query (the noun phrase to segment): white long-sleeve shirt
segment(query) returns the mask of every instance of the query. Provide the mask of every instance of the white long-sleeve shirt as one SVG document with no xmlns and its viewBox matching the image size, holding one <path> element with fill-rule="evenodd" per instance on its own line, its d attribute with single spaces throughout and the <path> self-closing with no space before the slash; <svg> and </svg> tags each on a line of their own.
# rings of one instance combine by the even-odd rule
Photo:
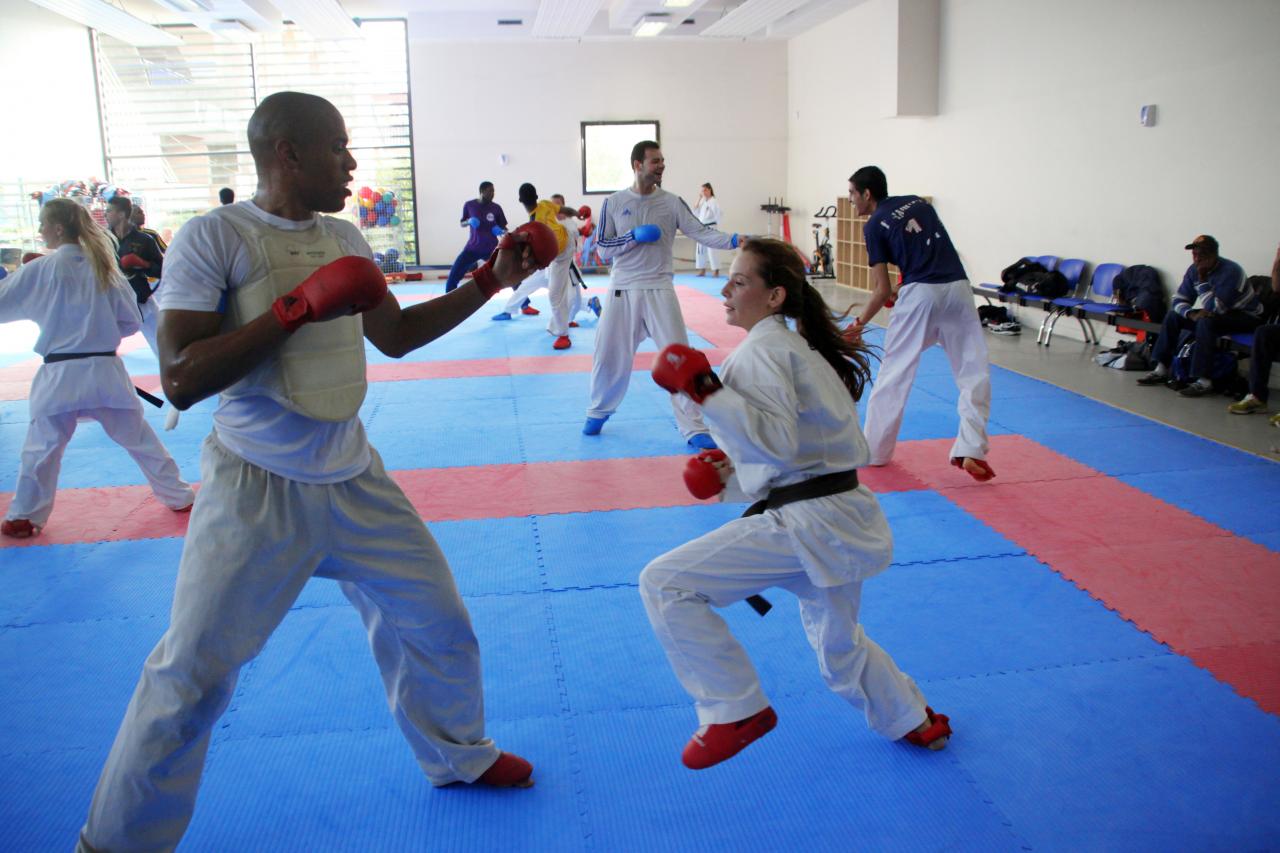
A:
<svg viewBox="0 0 1280 853">
<path fill-rule="evenodd" d="M 869 449 L 858 422 L 856 405 L 833 368 L 777 315 L 762 319 L 724 362 L 720 375 L 724 386 L 702 402 L 703 415 L 716 442 L 732 461 L 735 473 L 730 485 L 752 500 L 763 499 L 771 489 L 827 474 L 855 469 L 869 462 Z M 892 535 L 874 494 L 863 485 L 856 490 L 786 505 L 772 512 L 780 513 L 807 574 L 817 586 L 835 586 L 872 576 L 889 566 L 892 555 Z"/>
<path fill-rule="evenodd" d="M 68 242 L 49 255 L 30 262 L 0 282 L 0 323 L 24 319 L 35 322 L 41 330 L 33 349 L 42 356 L 61 353 L 116 352 L 122 338 L 136 332 L 142 324 L 136 297 L 120 275 L 105 292 L 101 290 L 88 259 L 78 244 Z M 35 374 L 28 402 L 32 418 L 92 408 L 136 408 L 139 404 L 134 387 L 121 360 L 114 356 L 71 360 L 42 365 Z"/>
<path fill-rule="evenodd" d="M 673 289 L 673 245 L 677 229 L 699 243 L 717 249 L 736 248 L 737 235 L 727 234 L 702 224 L 681 198 L 658 187 L 649 195 L 641 195 L 628 188 L 613 194 L 605 202 L 601 210 L 595 234 L 597 250 L 603 261 L 612 262 L 610 287 L 617 290 L 638 289 Z M 638 243 L 632 235 L 633 228 L 643 224 L 657 225 L 662 233 L 659 240 L 649 243 Z"/>
</svg>

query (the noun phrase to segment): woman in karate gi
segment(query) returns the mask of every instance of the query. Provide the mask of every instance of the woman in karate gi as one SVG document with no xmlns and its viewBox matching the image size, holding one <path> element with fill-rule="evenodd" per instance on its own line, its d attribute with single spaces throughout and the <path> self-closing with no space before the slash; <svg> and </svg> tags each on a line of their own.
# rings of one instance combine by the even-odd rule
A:
<svg viewBox="0 0 1280 853">
<path fill-rule="evenodd" d="M 699 351 L 675 343 L 664 349 L 653 364 L 654 381 L 673 393 L 685 393 L 699 404 L 718 448 L 691 458 L 684 479 L 696 497 L 721 493 L 759 501 L 743 516 L 652 561 L 640 575 L 640 590 L 653 628 L 683 686 L 694 698 L 700 727 L 684 749 L 683 763 L 698 770 L 725 760 L 774 727 L 777 717 L 747 656 L 714 609 L 750 598 L 770 587 L 783 587 L 798 596 L 803 624 L 828 686 L 865 714 L 869 728 L 886 738 L 941 750 L 951 732 L 946 716 L 932 712 L 917 686 L 863 630 L 858 621 L 862 582 L 889 567 L 893 538 L 874 493 L 858 483 L 856 469 L 868 462 L 868 446 L 859 426 L 856 406 L 870 374 L 865 345 L 843 339 L 826 304 L 806 279 L 802 262 L 792 246 L 777 240 L 751 238 L 733 264 L 723 293 L 728 323 L 749 333 L 723 363 L 721 381 Z"/>
<path fill-rule="evenodd" d="M 122 338 L 139 330 L 142 321 L 135 298 L 118 267 L 114 246 L 108 234 L 94 222 L 85 208 L 70 199 L 52 199 L 40 209 L 40 234 L 51 253 L 27 264 L 0 283 L 0 323 L 23 319 L 35 322 L 41 330 L 34 349 L 45 360 L 34 376 L 29 397 L 30 423 L 21 454 L 21 467 L 13 499 L 0 526 L 3 535 L 26 539 L 39 533 L 52 511 L 62 455 L 80 420 L 97 420 L 110 438 L 123 447 L 138 464 L 160 502 L 178 512 L 190 509 L 195 492 L 181 479 L 179 469 L 145 419 L 131 379 L 116 351 Z"/>
</svg>

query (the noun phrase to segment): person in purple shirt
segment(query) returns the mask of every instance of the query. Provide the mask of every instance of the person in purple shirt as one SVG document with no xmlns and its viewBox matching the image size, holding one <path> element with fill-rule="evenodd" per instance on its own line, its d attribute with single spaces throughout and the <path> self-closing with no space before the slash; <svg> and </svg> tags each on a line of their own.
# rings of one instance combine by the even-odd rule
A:
<svg viewBox="0 0 1280 853">
<path fill-rule="evenodd" d="M 1173 298 L 1171 309 L 1164 318 L 1161 331 L 1152 350 L 1156 368 L 1136 381 L 1143 386 L 1162 384 L 1188 397 L 1199 397 L 1213 391 L 1212 383 L 1207 376 L 1218 337 L 1225 334 L 1253 331 L 1261 322 L 1263 307 L 1254 292 L 1247 286 L 1243 269 L 1236 263 L 1219 255 L 1219 244 L 1213 236 L 1200 235 L 1184 247 L 1192 252 L 1192 260 Z M 1171 373 L 1172 362 L 1180 346 L 1183 330 L 1193 330 L 1196 345 L 1192 352 L 1189 368 L 1190 382 L 1174 378 Z"/>
<path fill-rule="evenodd" d="M 957 437 L 950 451 L 950 462 L 981 482 L 996 476 L 985 460 L 988 449 L 987 425 L 991 398 L 990 370 L 987 349 L 965 271 L 956 250 L 933 206 L 918 196 L 888 197 L 886 175 L 876 166 L 864 166 L 849 178 L 849 196 L 857 215 L 869 217 L 863 229 L 873 289 L 869 300 L 847 334 L 856 337 L 883 306 L 894 305 L 885 337 L 882 362 L 868 403 L 864 432 L 870 448 L 870 465 L 885 465 L 891 460 L 917 366 L 924 351 L 938 343 L 948 358 L 959 392 L 957 403 L 960 424 Z M 890 285 L 887 264 L 898 266 L 902 280 L 896 291 Z"/>
<path fill-rule="evenodd" d="M 487 259 L 496 248 L 498 237 L 507 230 L 507 221 L 501 206 L 494 202 L 494 184 L 484 180 L 479 186 L 479 198 L 466 201 L 459 224 L 470 229 L 469 240 L 452 265 L 444 291 L 449 292 L 456 288 L 463 277 L 474 265 Z"/>
</svg>

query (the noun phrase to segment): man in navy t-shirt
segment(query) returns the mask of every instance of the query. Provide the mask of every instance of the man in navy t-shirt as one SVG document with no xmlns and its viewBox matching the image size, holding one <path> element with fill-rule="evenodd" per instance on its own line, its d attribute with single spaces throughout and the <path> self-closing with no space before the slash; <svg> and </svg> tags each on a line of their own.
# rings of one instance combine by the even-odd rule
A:
<svg viewBox="0 0 1280 853">
<path fill-rule="evenodd" d="M 452 265 L 444 291 L 449 292 L 456 288 L 463 277 L 474 265 L 488 258 L 496 248 L 498 236 L 507 230 L 507 221 L 501 206 L 493 202 L 494 190 L 493 182 L 485 181 L 479 185 L 479 197 L 468 201 L 464 204 L 460 224 L 471 229 L 469 240 Z"/>
<path fill-rule="evenodd" d="M 885 173 L 873 165 L 855 171 L 849 180 L 851 201 L 858 216 L 869 216 L 863 229 L 872 283 L 871 296 L 851 331 L 857 335 L 882 307 L 893 306 L 884 344 L 884 356 L 868 403 L 864 432 L 869 443 L 872 465 L 886 465 L 892 458 L 911 386 L 922 352 L 939 343 L 948 357 L 958 388 L 959 434 L 950 451 L 950 462 L 981 481 L 995 476 L 985 459 L 988 448 L 986 428 L 990 407 L 990 372 L 986 346 L 965 271 L 957 252 L 932 205 L 917 196 L 888 197 Z M 901 284 L 895 293 L 889 282 L 888 263 L 901 270 Z"/>
</svg>

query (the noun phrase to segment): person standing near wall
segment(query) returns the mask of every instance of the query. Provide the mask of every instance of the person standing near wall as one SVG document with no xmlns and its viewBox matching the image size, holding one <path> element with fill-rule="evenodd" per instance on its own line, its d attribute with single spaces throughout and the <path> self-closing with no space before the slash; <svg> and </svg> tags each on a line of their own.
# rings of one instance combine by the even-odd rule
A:
<svg viewBox="0 0 1280 853">
<path fill-rule="evenodd" d="M 720 223 L 722 216 L 722 212 L 710 183 L 702 183 L 698 201 L 693 211 L 701 223 L 709 227 L 714 227 Z M 718 275 L 718 267 L 713 249 L 697 242 L 695 252 L 695 268 L 699 277 L 704 276 L 709 268 L 713 277 Z"/>
<path fill-rule="evenodd" d="M 868 402 L 865 433 L 870 449 L 870 465 L 885 465 L 891 460 L 917 366 L 924 351 L 937 343 L 944 349 L 960 393 L 957 404 L 960 422 L 958 435 L 950 451 L 950 462 L 981 482 L 995 476 L 985 459 L 988 449 L 987 425 L 991 399 L 989 356 L 963 264 L 934 208 L 918 196 L 888 197 L 886 176 L 877 166 L 863 166 L 849 178 L 849 197 L 858 216 L 868 216 L 864 229 L 873 292 L 850 332 L 856 336 L 893 296 L 887 269 L 889 262 L 901 269 L 902 281 L 885 335 L 883 360 Z"/>
</svg>

